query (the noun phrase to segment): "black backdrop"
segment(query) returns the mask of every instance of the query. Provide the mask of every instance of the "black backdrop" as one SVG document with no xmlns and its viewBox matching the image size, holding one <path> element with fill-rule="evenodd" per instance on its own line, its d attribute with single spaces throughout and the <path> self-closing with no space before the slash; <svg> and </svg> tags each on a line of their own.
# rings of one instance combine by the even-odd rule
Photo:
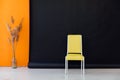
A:
<svg viewBox="0 0 120 80">
<path fill-rule="evenodd" d="M 34 68 L 38 67 L 39 68 L 60 68 L 64 67 L 64 58 L 66 54 L 66 52 L 67 34 L 82 34 L 83 36 L 83 52 L 86 59 L 86 67 L 120 67 L 120 46 L 119 48 L 120 42 L 120 33 L 119 29 L 120 25 L 120 6 L 118 0 L 31 0 L 30 3 L 30 29 L 30 52 L 29 67 Z M 75 67 L 79 65 L 79 64 L 80 63 L 76 62 L 77 65 L 74 64 L 74 62 L 70 62 L 70 67 Z"/>
</svg>

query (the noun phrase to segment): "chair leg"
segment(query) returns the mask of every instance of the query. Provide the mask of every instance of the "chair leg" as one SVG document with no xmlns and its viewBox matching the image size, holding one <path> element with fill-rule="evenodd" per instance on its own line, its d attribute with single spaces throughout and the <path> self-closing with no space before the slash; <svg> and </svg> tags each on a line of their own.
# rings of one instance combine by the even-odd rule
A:
<svg viewBox="0 0 120 80">
<path fill-rule="evenodd" d="M 68 80 L 68 62 L 69 61 L 65 60 L 65 80 Z"/>
<path fill-rule="evenodd" d="M 83 62 L 81 60 L 81 79 L 83 76 Z"/>
<path fill-rule="evenodd" d="M 83 61 L 83 80 L 85 80 L 85 58 Z"/>
<path fill-rule="evenodd" d="M 85 59 L 81 61 L 81 76 L 82 80 L 85 80 Z M 65 80 L 68 80 L 68 62 L 69 61 L 65 60 Z"/>
</svg>

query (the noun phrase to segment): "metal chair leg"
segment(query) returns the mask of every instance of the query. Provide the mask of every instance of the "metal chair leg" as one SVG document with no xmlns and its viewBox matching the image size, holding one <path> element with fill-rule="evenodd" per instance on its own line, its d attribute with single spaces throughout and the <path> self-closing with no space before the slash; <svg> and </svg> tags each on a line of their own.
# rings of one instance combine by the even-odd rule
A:
<svg viewBox="0 0 120 80">
<path fill-rule="evenodd" d="M 65 80 L 68 80 L 68 62 L 69 61 L 65 60 Z"/>
<path fill-rule="evenodd" d="M 81 76 L 82 80 L 85 80 L 85 59 L 81 61 Z M 69 61 L 65 60 L 65 80 L 68 80 L 68 62 Z"/>
<path fill-rule="evenodd" d="M 81 60 L 81 79 L 83 76 L 83 62 Z"/>
<path fill-rule="evenodd" d="M 83 61 L 83 80 L 85 80 L 85 58 Z"/>
</svg>

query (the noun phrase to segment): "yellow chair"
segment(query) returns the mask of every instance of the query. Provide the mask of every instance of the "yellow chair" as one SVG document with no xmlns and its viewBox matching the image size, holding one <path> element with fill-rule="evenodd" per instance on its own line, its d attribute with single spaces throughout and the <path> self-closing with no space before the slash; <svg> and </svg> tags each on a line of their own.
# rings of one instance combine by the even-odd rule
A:
<svg viewBox="0 0 120 80">
<path fill-rule="evenodd" d="M 84 68 L 85 70 L 84 66 L 85 68 L 85 59 L 82 53 L 82 35 L 77 35 L 79 34 L 75 35 L 77 34 L 73 35 L 75 34 L 71 35 L 68 35 L 67 38 L 67 55 L 65 57 L 65 80 L 68 80 L 68 61 L 81 61 L 81 76 L 83 80 L 85 79 L 84 76 L 85 72 Z"/>
</svg>

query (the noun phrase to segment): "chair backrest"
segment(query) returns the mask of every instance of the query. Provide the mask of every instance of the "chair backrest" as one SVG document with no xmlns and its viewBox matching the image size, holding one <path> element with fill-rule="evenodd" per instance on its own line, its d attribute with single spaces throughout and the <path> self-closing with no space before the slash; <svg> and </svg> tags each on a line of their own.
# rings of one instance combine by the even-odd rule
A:
<svg viewBox="0 0 120 80">
<path fill-rule="evenodd" d="M 69 54 L 70 53 L 75 54 L 73 53 L 77 54 L 75 53 L 81 53 L 82 55 L 82 35 L 77 35 L 79 34 L 75 35 L 68 35 L 67 38 L 67 53 Z"/>
</svg>

